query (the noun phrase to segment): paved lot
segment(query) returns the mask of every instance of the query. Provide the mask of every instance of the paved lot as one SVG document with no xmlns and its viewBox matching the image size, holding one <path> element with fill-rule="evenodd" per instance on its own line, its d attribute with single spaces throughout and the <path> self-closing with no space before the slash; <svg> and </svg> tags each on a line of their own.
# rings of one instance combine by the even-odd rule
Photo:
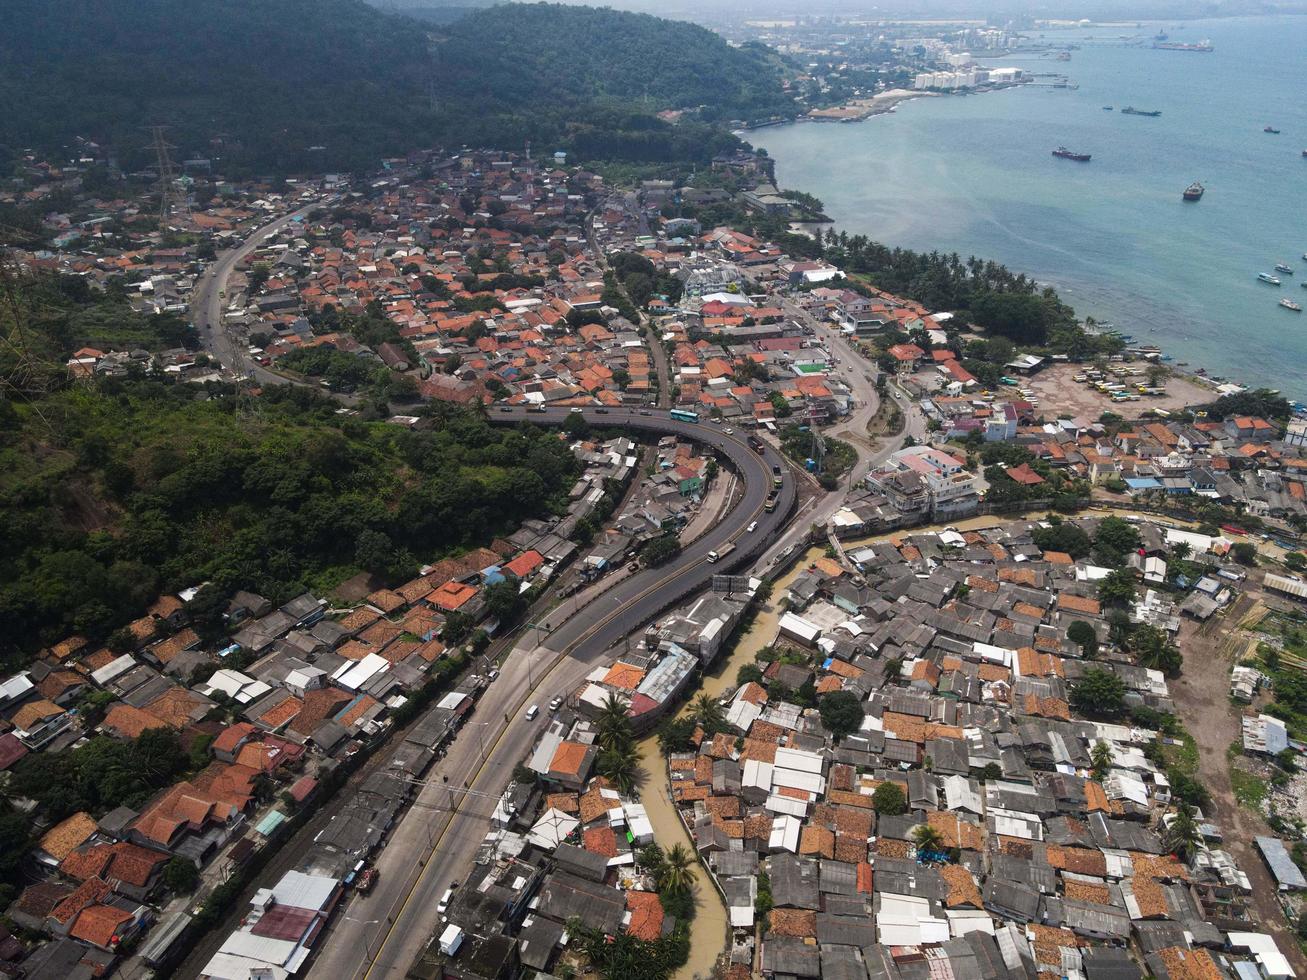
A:
<svg viewBox="0 0 1307 980">
<path fill-rule="evenodd" d="M 1147 409 L 1178 410 L 1186 406 L 1209 402 L 1218 397 L 1212 390 L 1185 378 L 1173 377 L 1165 382 L 1166 394 L 1158 397 L 1142 396 L 1139 401 L 1113 403 L 1110 398 L 1086 384 L 1075 382 L 1072 378 L 1084 369 L 1084 365 L 1052 365 L 1022 383 L 1034 391 L 1041 411 L 1047 417 L 1065 414 L 1095 418 L 1107 410 L 1127 418 L 1137 418 Z"/>
</svg>

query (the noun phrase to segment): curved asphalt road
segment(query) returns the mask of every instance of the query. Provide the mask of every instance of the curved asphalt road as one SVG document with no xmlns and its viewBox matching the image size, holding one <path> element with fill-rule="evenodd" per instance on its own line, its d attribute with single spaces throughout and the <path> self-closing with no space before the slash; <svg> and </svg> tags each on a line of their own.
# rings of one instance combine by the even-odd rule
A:
<svg viewBox="0 0 1307 980">
<path fill-rule="evenodd" d="M 680 598 L 710 584 L 713 575 L 730 572 L 747 563 L 786 521 L 795 498 L 795 481 L 781 457 L 767 445 L 761 455 L 749 448 L 743 435 L 725 433 L 723 426 L 707 422 L 687 423 L 671 419 L 663 409 L 612 409 L 605 412 L 588 409 L 580 413 L 591 425 L 614 427 L 634 434 L 669 434 L 709 446 L 732 465 L 744 483 L 744 496 L 724 518 L 667 564 L 632 576 L 618 584 L 594 604 L 600 611 L 584 610 L 557 627 L 545 645 L 586 660 L 594 659 L 648 622 Z M 570 413 L 570 409 L 548 409 L 544 412 L 499 408 L 489 413 L 490 422 L 519 424 L 524 421 L 551 426 L 561 425 Z M 773 465 L 780 465 L 785 476 L 776 510 L 767 514 L 763 506 L 772 487 Z M 707 562 L 708 552 L 720 550 L 728 542 L 735 542 L 736 550 L 714 563 Z M 746 530 L 754 521 L 758 526 L 751 532 Z"/>
<path fill-rule="evenodd" d="M 490 827 L 490 815 L 514 768 L 535 743 L 548 720 L 548 711 L 528 723 L 521 714 L 528 702 L 543 704 L 551 695 L 571 692 L 611 647 L 682 598 L 710 583 L 712 575 L 737 569 L 765 547 L 789 521 L 795 498 L 795 479 L 772 448 L 756 454 L 741 435 L 727 434 L 721 425 L 678 422 L 659 409 L 585 409 L 581 414 L 589 423 L 641 433 L 670 434 L 710 446 L 743 478 L 744 497 L 720 522 L 668 564 L 632 575 L 557 626 L 542 648 L 519 650 L 503 663 L 501 676 L 483 693 L 475 712 L 419 787 L 415 801 L 388 835 L 388 843 L 374 862 L 382 873 L 371 896 L 352 896 L 336 916 L 309 966 L 309 980 L 401 978 L 440 922 L 437 904 L 444 891 L 465 874 Z M 570 413 L 567 408 L 533 412 L 500 406 L 491 408 L 488 417 L 494 423 L 560 425 Z M 781 465 L 785 476 L 776 510 L 768 515 L 763 508 L 772 484 L 772 465 Z M 737 542 L 737 549 L 716 563 L 707 562 L 706 555 L 729 541 Z"/>
</svg>

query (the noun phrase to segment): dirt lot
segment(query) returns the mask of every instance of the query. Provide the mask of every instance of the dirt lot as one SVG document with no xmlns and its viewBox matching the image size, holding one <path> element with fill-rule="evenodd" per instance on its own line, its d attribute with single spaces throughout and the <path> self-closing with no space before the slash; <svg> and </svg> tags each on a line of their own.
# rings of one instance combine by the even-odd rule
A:
<svg viewBox="0 0 1307 980">
<path fill-rule="evenodd" d="M 1025 386 L 1033 390 L 1038 401 L 1040 410 L 1047 418 L 1062 414 L 1095 418 L 1107 410 L 1127 418 L 1137 418 L 1147 409 L 1177 410 L 1189 405 L 1210 402 L 1217 397 L 1213 391 L 1186 378 L 1172 377 L 1165 382 L 1166 394 L 1161 396 L 1141 396 L 1139 401 L 1117 402 L 1086 384 L 1073 381 L 1073 376 L 1083 370 L 1083 365 L 1057 365 L 1046 368 L 1026 381 Z M 1138 381 L 1144 382 L 1143 366 Z M 1135 368 L 1133 364 L 1121 368 Z"/>
<path fill-rule="evenodd" d="M 1255 835 L 1272 835 L 1261 816 L 1236 802 L 1230 779 L 1227 749 L 1241 734 L 1238 708 L 1232 707 L 1228 696 L 1231 661 L 1224 655 L 1223 642 L 1237 620 L 1220 617 L 1200 627 L 1187 621 L 1183 624 L 1178 641 L 1184 656 L 1183 674 L 1169 685 L 1180 717 L 1197 744 L 1199 759 L 1198 777 L 1212 795 L 1213 807 L 1208 815 L 1224 834 L 1224 847 L 1250 879 L 1252 890 L 1250 901 L 1257 917 L 1252 926 L 1269 932 L 1300 975 L 1307 969 L 1307 962 L 1279 906 L 1277 888 L 1253 841 Z"/>
</svg>

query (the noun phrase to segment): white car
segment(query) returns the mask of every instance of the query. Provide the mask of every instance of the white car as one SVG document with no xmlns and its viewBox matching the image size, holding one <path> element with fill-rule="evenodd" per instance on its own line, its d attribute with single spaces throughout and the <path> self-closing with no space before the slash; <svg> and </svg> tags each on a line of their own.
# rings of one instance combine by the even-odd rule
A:
<svg viewBox="0 0 1307 980">
<path fill-rule="evenodd" d="M 734 428 L 727 426 L 723 430 L 726 434 L 730 435 L 734 433 Z"/>
<path fill-rule="evenodd" d="M 746 533 L 751 533 L 755 531 L 757 527 L 757 521 L 753 521 L 748 525 L 746 529 Z"/>
</svg>

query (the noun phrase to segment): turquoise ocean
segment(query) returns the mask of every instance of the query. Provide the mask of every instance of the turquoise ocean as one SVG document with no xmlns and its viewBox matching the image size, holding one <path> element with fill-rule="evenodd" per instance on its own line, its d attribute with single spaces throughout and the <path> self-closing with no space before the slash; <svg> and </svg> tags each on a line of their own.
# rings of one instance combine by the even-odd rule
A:
<svg viewBox="0 0 1307 980">
<path fill-rule="evenodd" d="M 855 123 L 802 123 L 755 131 L 747 138 L 776 158 L 778 185 L 817 194 L 838 228 L 892 245 L 993 259 L 1054 286 L 1078 312 L 1110 323 L 1139 342 L 1157 343 L 1176 361 L 1248 384 L 1276 387 L 1292 398 L 1307 399 L 1307 315 L 1278 307 L 1281 296 L 1307 306 L 1307 156 L 1307 16 L 1283 16 L 1057 32 L 1042 35 L 1051 44 L 1079 43 L 1069 62 L 1027 53 L 984 63 L 1068 75 L 1078 89 L 1027 86 L 979 95 L 915 99 L 893 112 Z M 1122 35 L 1151 37 L 1161 28 L 1180 43 L 1211 39 L 1213 53 L 1156 50 L 1113 43 Z M 1280 261 L 1295 269 L 1278 288 L 1256 280 Z M 1088 164 L 1050 156 L 1059 144 L 1094 157 Z M 1201 202 L 1183 203 L 1180 192 L 1195 179 L 1207 188 Z M 1163 112 L 1156 118 L 1120 114 L 1126 105 Z"/>
</svg>

